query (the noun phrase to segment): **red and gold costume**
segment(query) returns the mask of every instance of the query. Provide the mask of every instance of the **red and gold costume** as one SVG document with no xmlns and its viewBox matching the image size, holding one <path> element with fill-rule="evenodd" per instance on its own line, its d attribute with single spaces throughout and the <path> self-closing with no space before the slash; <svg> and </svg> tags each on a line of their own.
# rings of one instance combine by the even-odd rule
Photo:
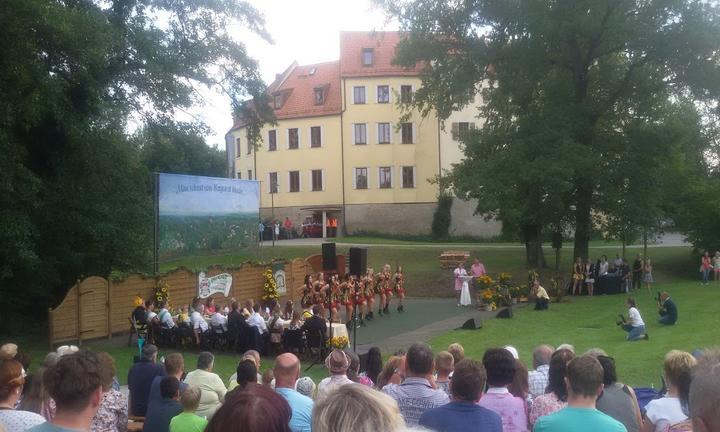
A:
<svg viewBox="0 0 720 432">
<path fill-rule="evenodd" d="M 404 284 L 404 276 L 402 273 L 398 272 L 394 274 L 394 290 L 396 294 L 403 294 L 405 293 Z"/>
</svg>

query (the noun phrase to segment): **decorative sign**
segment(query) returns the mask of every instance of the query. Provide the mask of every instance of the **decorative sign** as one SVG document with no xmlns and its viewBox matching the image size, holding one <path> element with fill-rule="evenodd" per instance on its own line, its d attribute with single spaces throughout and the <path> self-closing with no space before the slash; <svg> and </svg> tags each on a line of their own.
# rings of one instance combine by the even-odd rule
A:
<svg viewBox="0 0 720 432">
<path fill-rule="evenodd" d="M 272 269 L 277 288 L 278 294 L 286 294 L 287 292 L 286 279 L 286 275 L 284 269 L 285 265 L 282 263 L 276 262 L 272 264 Z"/>
<path fill-rule="evenodd" d="M 206 298 L 215 293 L 221 293 L 226 297 L 228 296 L 232 285 L 232 277 L 229 273 L 224 273 L 214 276 L 208 278 L 204 272 L 200 272 L 198 276 L 198 296 L 201 298 Z"/>
</svg>

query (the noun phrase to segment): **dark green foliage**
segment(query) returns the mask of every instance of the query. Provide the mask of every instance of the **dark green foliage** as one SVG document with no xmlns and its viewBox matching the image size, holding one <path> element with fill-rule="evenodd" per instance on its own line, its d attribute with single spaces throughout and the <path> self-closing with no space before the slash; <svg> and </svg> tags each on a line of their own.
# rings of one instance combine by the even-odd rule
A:
<svg viewBox="0 0 720 432">
<path fill-rule="evenodd" d="M 449 236 L 449 230 L 451 223 L 451 210 L 453 202 L 453 197 L 446 194 L 440 194 L 437 205 L 433 218 L 431 228 L 432 236 L 435 238 L 445 238 Z"/>
</svg>

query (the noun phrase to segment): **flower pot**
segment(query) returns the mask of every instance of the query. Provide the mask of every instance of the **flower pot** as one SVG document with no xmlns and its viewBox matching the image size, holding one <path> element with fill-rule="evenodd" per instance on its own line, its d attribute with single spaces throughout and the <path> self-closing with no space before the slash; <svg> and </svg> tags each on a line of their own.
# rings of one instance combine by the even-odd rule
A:
<svg viewBox="0 0 720 432">
<path fill-rule="evenodd" d="M 492 306 L 487 304 L 483 306 L 484 311 L 489 312 L 493 311 L 492 310 Z"/>
</svg>

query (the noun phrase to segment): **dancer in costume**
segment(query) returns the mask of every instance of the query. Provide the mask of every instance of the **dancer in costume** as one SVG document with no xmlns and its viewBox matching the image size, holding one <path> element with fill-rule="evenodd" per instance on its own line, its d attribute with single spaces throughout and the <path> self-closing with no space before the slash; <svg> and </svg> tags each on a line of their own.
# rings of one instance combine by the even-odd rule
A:
<svg viewBox="0 0 720 432">
<path fill-rule="evenodd" d="M 337 275 L 331 275 L 329 284 L 325 287 L 325 305 L 326 309 L 330 312 L 332 318 L 332 322 L 339 321 L 338 313 L 338 309 L 340 298 L 340 285 L 339 280 Z"/>
<path fill-rule="evenodd" d="M 353 300 L 355 305 L 357 305 L 357 309 L 359 316 L 359 326 L 365 326 L 366 308 L 366 294 L 362 280 L 358 280 L 355 276 L 351 276 L 351 287 L 353 294 Z"/>
<path fill-rule="evenodd" d="M 310 303 L 311 305 L 313 302 L 313 296 L 314 290 L 313 283 L 313 279 L 311 275 L 306 275 L 304 281 L 303 289 L 302 293 L 301 304 L 302 307 L 306 307 L 306 304 Z"/>
<path fill-rule="evenodd" d="M 349 327 L 351 323 L 354 304 L 353 301 L 353 293 L 351 287 L 351 281 L 349 275 L 343 275 L 343 281 L 339 284 L 340 296 L 340 304 L 345 306 L 345 311 L 346 313 L 345 318 L 346 326 Z"/>
<path fill-rule="evenodd" d="M 328 288 L 328 284 L 325 281 L 323 272 L 317 273 L 317 277 L 313 284 L 313 304 L 317 305 L 321 305 L 325 303 L 325 293 Z"/>
<path fill-rule="evenodd" d="M 405 296 L 404 282 L 403 267 L 398 265 L 395 273 L 393 277 L 394 285 L 394 289 L 395 293 L 398 298 L 397 312 L 404 312 L 403 300 Z"/>
<path fill-rule="evenodd" d="M 383 289 L 385 293 L 385 299 L 383 309 L 384 314 L 389 314 L 389 306 L 391 299 L 393 295 L 393 290 L 392 281 L 391 268 L 390 264 L 385 264 L 383 271 L 384 276 L 383 278 L 384 284 Z"/>
<path fill-rule="evenodd" d="M 368 268 L 365 275 L 361 280 L 366 303 L 366 309 L 367 313 L 366 316 L 368 320 L 374 319 L 374 315 L 373 308 L 375 300 L 375 294 L 373 270 L 372 268 Z"/>
<path fill-rule="evenodd" d="M 385 284 L 384 279 L 384 275 L 383 270 L 374 276 L 374 291 L 379 297 L 380 301 L 378 311 L 379 316 L 382 316 L 386 298 L 384 287 Z"/>
</svg>

